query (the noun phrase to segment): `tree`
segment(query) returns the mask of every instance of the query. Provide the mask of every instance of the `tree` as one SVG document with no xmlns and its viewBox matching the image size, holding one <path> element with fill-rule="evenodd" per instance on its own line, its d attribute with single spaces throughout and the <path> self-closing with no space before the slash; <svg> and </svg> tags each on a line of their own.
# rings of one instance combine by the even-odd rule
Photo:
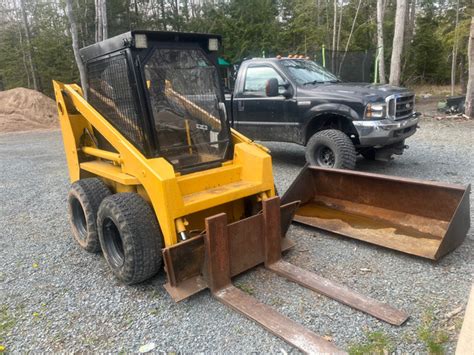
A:
<svg viewBox="0 0 474 355">
<path fill-rule="evenodd" d="M 459 12 L 459 0 L 457 0 L 456 11 L 455 26 L 455 30 L 452 50 L 451 63 L 451 93 L 452 97 L 454 95 L 456 80 L 456 67 L 457 63 L 458 41 L 458 36 Z"/>
<path fill-rule="evenodd" d="M 337 38 L 335 50 L 339 52 L 341 34 L 342 25 L 343 13 L 343 2 L 341 2 L 341 6 L 339 14 L 339 23 L 337 33 Z"/>
<path fill-rule="evenodd" d="M 411 0 L 410 3 L 409 15 L 407 19 L 407 25 L 408 27 L 406 33 L 405 43 L 409 45 L 414 36 L 415 26 L 416 14 L 417 0 Z M 408 12 L 408 7 L 407 10 Z"/>
<path fill-rule="evenodd" d="M 106 0 L 95 0 L 95 24 L 96 28 L 95 33 L 95 41 L 98 42 L 104 40 L 108 38 L 108 32 L 107 11 Z"/>
<path fill-rule="evenodd" d="M 337 0 L 334 0 L 334 4 L 333 9 L 334 7 L 333 14 L 333 28 L 332 47 L 332 71 L 335 72 L 335 64 L 336 44 L 337 24 Z"/>
<path fill-rule="evenodd" d="M 385 72 L 384 48 L 383 28 L 384 12 L 384 0 L 377 0 L 377 44 L 379 65 L 378 70 L 379 68 L 379 83 L 384 84 L 386 83 Z"/>
<path fill-rule="evenodd" d="M 468 117 L 474 118 L 474 42 L 473 44 L 474 38 L 474 16 L 472 16 L 471 20 L 469 40 L 468 49 L 469 71 L 469 75 L 467 87 L 465 107 L 465 112 Z"/>
<path fill-rule="evenodd" d="M 425 14 L 419 17 L 417 21 L 417 30 L 414 36 L 412 45 L 410 49 L 404 76 L 406 79 L 413 75 L 412 81 L 436 83 L 442 75 L 438 69 L 448 65 L 446 61 L 447 53 L 443 53 L 442 49 L 444 43 L 437 35 L 436 30 L 439 26 L 439 22 L 433 18 L 433 12 L 427 9 Z"/>
<path fill-rule="evenodd" d="M 20 0 L 20 7 L 22 18 L 24 28 L 27 47 L 27 57 L 31 72 L 31 75 L 33 83 L 33 88 L 36 90 L 40 90 L 40 86 L 38 78 L 37 73 L 36 65 L 34 60 L 33 47 L 31 43 L 31 33 L 29 24 L 26 12 L 25 0 Z"/>
<path fill-rule="evenodd" d="M 392 85 L 400 85 L 401 69 L 401 58 L 403 47 L 404 32 L 406 12 L 406 0 L 397 0 L 395 19 L 395 25 L 393 41 L 390 71 L 389 83 Z"/>
<path fill-rule="evenodd" d="M 86 87 L 87 83 L 86 78 L 86 74 L 84 66 L 81 58 L 79 52 L 79 43 L 78 30 L 76 20 L 73 11 L 73 7 L 72 0 L 66 0 L 66 14 L 68 18 L 70 25 L 70 31 L 72 39 L 72 46 L 75 59 L 77 66 L 79 71 L 81 84 L 85 94 L 87 92 Z"/>
<path fill-rule="evenodd" d="M 266 55 L 304 53 L 322 63 L 321 50 L 322 45 L 333 50 L 347 52 L 343 67 L 349 66 L 349 51 L 363 51 L 381 47 L 381 38 L 386 53 L 385 62 L 380 60 L 380 71 L 385 66 L 386 73 L 379 76 L 382 81 L 389 77 L 387 64 L 392 53 L 392 44 L 395 24 L 396 0 L 194 0 L 71 0 L 73 16 L 76 23 L 78 47 L 86 47 L 98 40 L 137 28 L 176 30 L 215 33 L 221 34 L 223 39 L 223 57 L 237 63 L 246 57 Z M 72 43 L 76 39 L 65 9 L 66 0 L 0 0 L 0 73 L 5 89 L 21 86 L 32 88 L 36 87 L 48 95 L 53 95 L 51 78 L 66 82 L 79 82 L 81 76 L 77 66 Z M 468 81 L 468 75 L 458 66 L 465 62 L 468 69 L 468 43 L 471 18 L 470 8 L 472 0 L 459 0 L 459 23 L 456 27 L 456 1 L 405 0 L 407 10 L 402 52 L 401 79 L 406 84 L 425 83 L 450 84 L 452 63 L 452 49 L 456 42 L 456 81 L 462 80 Z M 376 20 L 377 2 L 382 9 L 383 21 L 378 20 L 383 26 L 381 32 Z M 337 74 L 340 64 L 338 54 L 334 53 L 333 69 Z M 326 65 L 330 68 L 331 54 L 327 53 L 329 57 Z"/>
<path fill-rule="evenodd" d="M 354 28 L 356 23 L 362 0 L 359 0 L 357 8 L 352 24 L 350 33 L 347 41 L 346 44 L 343 56 L 339 66 L 338 75 L 340 74 L 348 49 L 351 40 L 352 34 L 353 36 Z"/>
</svg>

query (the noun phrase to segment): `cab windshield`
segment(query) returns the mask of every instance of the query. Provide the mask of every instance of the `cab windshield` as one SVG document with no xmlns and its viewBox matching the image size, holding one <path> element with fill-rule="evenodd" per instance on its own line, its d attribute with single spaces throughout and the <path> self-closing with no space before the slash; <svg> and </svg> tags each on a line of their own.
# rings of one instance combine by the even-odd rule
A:
<svg viewBox="0 0 474 355">
<path fill-rule="evenodd" d="M 334 82 L 339 82 L 340 80 L 333 74 L 324 68 L 312 61 L 303 59 L 287 59 L 280 61 L 283 65 L 288 71 L 298 84 L 303 85 L 314 85 L 319 83 Z"/>
<path fill-rule="evenodd" d="M 225 117 L 225 108 L 216 67 L 211 63 L 201 49 L 188 49 L 156 48 L 145 64 L 145 77 L 152 108 L 154 129 L 159 148 L 159 155 L 165 157 L 178 171 L 188 168 L 224 160 L 230 139 L 229 129 Z"/>
</svg>

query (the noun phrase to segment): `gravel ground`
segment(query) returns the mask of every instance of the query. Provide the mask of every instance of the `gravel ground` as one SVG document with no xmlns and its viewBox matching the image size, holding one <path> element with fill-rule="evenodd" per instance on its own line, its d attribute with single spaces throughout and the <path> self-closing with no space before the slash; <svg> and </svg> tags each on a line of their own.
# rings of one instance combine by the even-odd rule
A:
<svg viewBox="0 0 474 355">
<path fill-rule="evenodd" d="M 0 135 L 0 261 L 0 344 L 10 351 L 67 351 L 136 352 L 141 345 L 155 341 L 156 351 L 179 352 L 295 352 L 291 347 L 253 323 L 211 298 L 209 292 L 205 291 L 179 304 L 174 304 L 163 288 L 165 277 L 163 273 L 146 283 L 133 287 L 121 285 L 113 277 L 101 255 L 92 255 L 82 251 L 73 243 L 67 220 L 66 197 L 69 185 L 60 131 Z M 285 258 L 294 263 L 408 312 L 412 318 L 402 327 L 391 326 L 284 280 L 259 267 L 237 278 L 234 282 L 259 299 L 318 333 L 332 338 L 334 343 L 343 349 L 365 342 L 368 333 L 381 331 L 397 350 L 403 352 L 426 352 L 426 347 L 419 335 L 421 324 L 430 325 L 432 336 L 440 329 L 450 337 L 445 346 L 447 353 L 453 353 L 474 271 L 474 238 L 472 229 L 463 245 L 437 263 L 372 246 L 358 241 L 336 237 L 304 227 L 292 226 L 288 235 L 299 243 Z M 474 122 L 422 121 L 420 132 L 407 143 L 412 147 L 404 155 L 389 163 L 358 161 L 357 170 L 465 184 L 471 183 L 474 175 L 473 144 Z M 304 150 L 300 147 L 288 144 L 271 143 L 277 186 L 280 192 L 284 192 L 304 164 Z M 435 318 L 431 325 L 426 319 L 431 315 Z"/>
</svg>

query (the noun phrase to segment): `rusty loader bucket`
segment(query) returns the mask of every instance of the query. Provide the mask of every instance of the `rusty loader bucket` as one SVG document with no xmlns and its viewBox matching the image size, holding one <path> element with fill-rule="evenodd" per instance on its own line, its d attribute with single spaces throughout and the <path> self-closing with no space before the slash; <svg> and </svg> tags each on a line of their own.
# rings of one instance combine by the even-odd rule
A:
<svg viewBox="0 0 474 355">
<path fill-rule="evenodd" d="M 256 322 L 277 336 L 306 353 L 344 353 L 331 343 L 298 323 L 279 313 L 271 307 L 261 302 L 237 288 L 231 282 L 230 278 L 262 263 L 266 269 L 302 286 L 324 295 L 394 325 L 400 325 L 406 321 L 409 315 L 388 305 L 354 292 L 343 286 L 282 260 L 282 251 L 293 245 L 284 235 L 294 213 L 300 201 L 294 201 L 280 207 L 279 196 L 262 201 L 263 212 L 228 225 L 226 213 L 206 218 L 206 228 L 205 233 L 164 249 L 163 253 L 168 279 L 165 288 L 176 302 L 204 289 L 209 288 L 213 296 L 218 300 Z"/>
<path fill-rule="evenodd" d="M 294 221 L 324 230 L 410 254 L 436 260 L 458 247 L 464 240 L 470 225 L 469 197 L 470 185 L 464 186 L 424 181 L 344 170 L 305 166 L 282 198 L 282 203 L 289 201 L 300 200 L 301 204 L 295 214 Z"/>
</svg>

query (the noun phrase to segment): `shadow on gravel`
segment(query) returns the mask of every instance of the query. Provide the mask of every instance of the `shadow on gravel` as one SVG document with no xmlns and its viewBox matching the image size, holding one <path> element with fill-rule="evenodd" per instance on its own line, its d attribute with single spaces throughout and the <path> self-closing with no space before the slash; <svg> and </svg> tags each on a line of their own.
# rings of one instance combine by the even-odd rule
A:
<svg viewBox="0 0 474 355">
<path fill-rule="evenodd" d="M 272 158 L 274 163 L 279 164 L 289 164 L 302 167 L 304 166 L 306 162 L 305 158 L 304 153 L 293 151 L 277 150 L 273 150 L 273 148 L 271 152 Z"/>
<path fill-rule="evenodd" d="M 276 149 L 272 147 L 271 150 L 271 154 L 274 164 L 279 165 L 290 165 L 302 168 L 306 163 L 305 155 L 303 150 L 279 148 Z M 359 156 L 357 159 L 355 170 L 359 171 L 386 174 L 388 169 L 393 169 L 396 164 L 396 161 L 370 161 L 363 158 Z"/>
</svg>

